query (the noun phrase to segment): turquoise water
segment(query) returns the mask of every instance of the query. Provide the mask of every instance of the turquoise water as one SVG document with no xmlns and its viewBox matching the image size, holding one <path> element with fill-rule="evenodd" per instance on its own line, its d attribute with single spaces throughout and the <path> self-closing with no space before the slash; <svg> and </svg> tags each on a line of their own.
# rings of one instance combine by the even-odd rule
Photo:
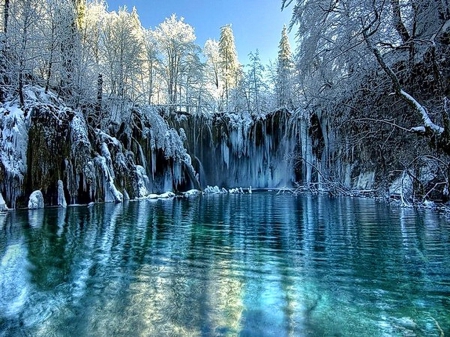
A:
<svg viewBox="0 0 450 337">
<path fill-rule="evenodd" d="M 450 225 L 443 217 L 430 211 L 418 211 L 387 206 L 374 200 L 283 195 L 267 192 L 248 195 L 215 195 L 186 199 L 130 202 L 122 205 L 111 204 L 30 211 L 16 211 L 0 217 L 0 336 L 445 336 L 450 336 Z"/>
</svg>

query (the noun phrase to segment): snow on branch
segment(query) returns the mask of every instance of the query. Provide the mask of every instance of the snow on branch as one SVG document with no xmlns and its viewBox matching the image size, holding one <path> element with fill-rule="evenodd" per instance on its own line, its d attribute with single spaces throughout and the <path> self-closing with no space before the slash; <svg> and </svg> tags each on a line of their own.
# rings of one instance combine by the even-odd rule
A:
<svg viewBox="0 0 450 337">
<path fill-rule="evenodd" d="M 399 93 L 402 98 L 403 98 L 410 104 L 414 107 L 416 111 L 420 113 L 423 121 L 424 123 L 424 128 L 426 129 L 430 129 L 434 132 L 440 134 L 444 133 L 444 128 L 437 125 L 431 120 L 425 107 L 419 103 L 416 99 L 409 94 L 403 90 L 401 89 Z M 416 127 L 417 128 L 412 128 L 412 130 L 418 128 Z"/>
<path fill-rule="evenodd" d="M 429 116 L 427 109 L 421 104 L 412 96 L 408 93 L 402 89 L 400 82 L 397 76 L 392 69 L 388 66 L 380 52 L 378 48 L 372 44 L 366 30 L 363 30 L 363 35 L 367 45 L 374 55 L 378 62 L 381 67 L 385 72 L 391 79 L 394 87 L 395 92 L 408 104 L 420 114 L 424 124 L 425 125 L 411 128 L 411 131 L 420 133 L 424 133 L 428 130 L 430 130 L 434 133 L 441 134 L 444 132 L 444 128 L 434 123 Z"/>
</svg>

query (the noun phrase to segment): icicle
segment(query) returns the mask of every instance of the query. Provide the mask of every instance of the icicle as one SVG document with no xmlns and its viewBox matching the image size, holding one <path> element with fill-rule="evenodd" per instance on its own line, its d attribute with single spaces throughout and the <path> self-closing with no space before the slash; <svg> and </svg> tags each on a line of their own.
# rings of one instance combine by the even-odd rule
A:
<svg viewBox="0 0 450 337">
<path fill-rule="evenodd" d="M 105 202 L 123 202 L 123 195 L 119 192 L 115 186 L 113 181 L 113 177 L 111 174 L 110 169 L 107 164 L 107 160 L 101 156 L 96 156 L 96 163 L 99 167 L 101 176 L 96 178 L 101 180 L 100 186 L 102 186 L 105 200 Z"/>
<path fill-rule="evenodd" d="M 136 165 L 137 185 L 136 187 L 137 193 L 138 198 L 146 197 L 149 193 L 150 187 L 150 182 L 148 177 L 146 174 L 144 167 L 140 166 L 141 165 Z"/>
<path fill-rule="evenodd" d="M 4 199 L 2 195 L 2 193 L 0 193 L 0 212 L 3 211 L 7 211 L 8 209 L 8 208 Z"/>
<path fill-rule="evenodd" d="M 2 119 L 2 123 L 3 129 L 0 129 L 0 160 L 5 170 L 5 178 L 3 182 L 0 182 L 0 186 L 4 186 L 6 200 L 10 202 L 12 208 L 15 208 L 16 200 L 22 193 L 22 187 L 25 175 L 27 171 L 27 158 L 28 136 L 28 130 L 23 111 L 14 105 L 7 108 L 2 107 L 0 110 L 0 115 Z"/>
<path fill-rule="evenodd" d="M 58 205 L 64 207 L 62 208 L 66 208 L 67 207 L 67 203 L 65 199 L 64 190 L 63 182 L 60 180 L 58 180 Z"/>
</svg>

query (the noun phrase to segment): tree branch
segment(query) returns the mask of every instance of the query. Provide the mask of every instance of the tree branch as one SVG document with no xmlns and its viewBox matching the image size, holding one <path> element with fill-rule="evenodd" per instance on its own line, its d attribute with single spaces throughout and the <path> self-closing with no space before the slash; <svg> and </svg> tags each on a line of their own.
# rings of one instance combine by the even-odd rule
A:
<svg viewBox="0 0 450 337">
<path fill-rule="evenodd" d="M 377 60 L 378 63 L 384 71 L 390 78 L 393 84 L 394 89 L 397 95 L 398 95 L 409 105 L 420 114 L 424 125 L 423 127 L 416 127 L 411 129 L 411 131 L 416 132 L 423 133 L 427 131 L 427 129 L 432 131 L 434 133 L 440 135 L 444 132 L 444 128 L 440 126 L 433 123 L 429 116 L 427 109 L 422 105 L 412 96 L 408 93 L 402 89 L 401 85 L 398 78 L 391 68 L 387 65 L 380 52 L 378 48 L 372 44 L 369 37 L 367 33 L 368 29 L 364 29 L 362 33 L 368 47 L 372 52 Z"/>
<path fill-rule="evenodd" d="M 401 15 L 401 11 L 400 7 L 399 0 L 391 0 L 391 4 L 394 18 L 394 23 L 395 27 L 403 42 L 404 43 L 406 43 L 410 38 L 410 36 L 403 22 Z"/>
</svg>

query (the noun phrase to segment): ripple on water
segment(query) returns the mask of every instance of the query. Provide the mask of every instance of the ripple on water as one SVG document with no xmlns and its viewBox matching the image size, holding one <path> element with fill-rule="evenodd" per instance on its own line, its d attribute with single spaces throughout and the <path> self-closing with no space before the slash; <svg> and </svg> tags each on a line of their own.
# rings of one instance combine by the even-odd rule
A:
<svg viewBox="0 0 450 337">
<path fill-rule="evenodd" d="M 149 336 L 271 336 L 403 336 L 415 334 L 419 336 L 439 336 L 436 321 L 444 332 L 450 332 L 450 229 L 448 223 L 432 213 L 401 210 L 368 200 L 254 193 L 250 196 L 222 196 L 160 202 L 132 202 L 121 205 L 97 205 L 91 208 L 68 208 L 64 216 L 51 209 L 42 212 L 39 226 L 29 227 L 28 213 L 18 214 L 14 221 L 5 219 L 0 238 L 0 287 L 0 336 L 28 335 L 37 336 Z"/>
</svg>

